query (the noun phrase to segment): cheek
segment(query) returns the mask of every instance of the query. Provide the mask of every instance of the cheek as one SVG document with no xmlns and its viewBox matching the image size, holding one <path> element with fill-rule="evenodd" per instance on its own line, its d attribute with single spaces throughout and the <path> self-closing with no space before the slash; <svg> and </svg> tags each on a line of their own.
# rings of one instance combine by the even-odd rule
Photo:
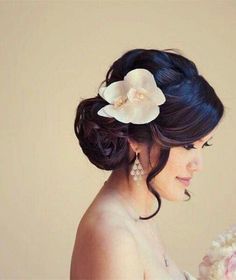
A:
<svg viewBox="0 0 236 280">
<path fill-rule="evenodd" d="M 174 177 L 178 176 L 182 176 L 180 175 L 184 172 L 181 172 L 181 169 L 183 169 L 184 165 L 183 161 L 181 160 L 181 156 L 175 154 L 175 153 L 171 153 L 173 154 L 170 154 L 168 161 L 164 169 L 163 170 L 163 174 L 164 172 L 166 176 Z"/>
<path fill-rule="evenodd" d="M 166 165 L 166 169 L 168 173 L 173 174 L 173 176 L 185 176 L 186 160 L 186 156 L 184 152 L 181 147 L 177 147 L 171 149 L 168 161 Z"/>
<path fill-rule="evenodd" d="M 176 178 L 177 176 L 181 176 L 185 175 L 185 170 L 186 164 L 183 159 L 184 159 L 183 154 L 182 157 L 178 151 L 172 151 L 172 153 L 170 153 L 168 161 L 164 168 L 155 178 L 154 182 L 156 190 L 158 191 L 161 196 L 162 197 L 168 200 L 174 201 L 179 200 L 183 200 L 184 196 L 184 190 Z"/>
<path fill-rule="evenodd" d="M 158 183 L 159 186 L 163 186 L 167 187 L 169 182 L 169 184 L 174 181 L 176 176 L 182 176 L 180 175 L 184 173 L 180 170 L 183 169 L 183 162 L 181 161 L 181 157 L 177 151 L 176 151 L 172 148 L 170 151 L 169 157 L 167 162 L 165 166 L 161 172 L 155 177 L 155 182 Z"/>
<path fill-rule="evenodd" d="M 179 182 L 176 178 L 177 174 L 172 172 L 174 171 L 172 170 L 165 170 L 163 169 L 164 172 L 159 173 L 155 178 L 154 183 L 154 187 L 159 194 L 162 198 L 171 201 L 182 201 L 185 197 L 184 191 L 184 187 Z"/>
<path fill-rule="evenodd" d="M 179 175 L 177 175 L 177 168 L 176 164 L 172 164 L 171 160 L 170 162 L 169 160 L 168 162 L 162 171 L 157 175 L 156 176 L 154 182 L 155 180 L 155 185 L 159 191 L 162 191 L 167 192 L 171 190 L 172 187 L 173 189 L 173 184 L 176 184 L 175 177 Z"/>
</svg>

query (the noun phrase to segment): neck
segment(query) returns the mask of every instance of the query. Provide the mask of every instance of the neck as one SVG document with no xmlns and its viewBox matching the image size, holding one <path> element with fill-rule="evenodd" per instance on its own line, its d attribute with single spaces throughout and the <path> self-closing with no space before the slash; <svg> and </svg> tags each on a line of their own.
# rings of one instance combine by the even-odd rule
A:
<svg viewBox="0 0 236 280">
<path fill-rule="evenodd" d="M 139 216 L 145 217 L 150 215 L 154 213 L 158 207 L 158 203 L 155 197 L 147 188 L 146 179 L 142 180 L 139 185 L 136 185 L 136 181 L 135 183 L 131 175 L 127 180 L 126 175 L 124 170 L 119 169 L 113 171 L 103 186 L 102 191 L 106 192 L 110 194 L 115 194 L 114 193 L 120 197 L 124 203 L 123 205 L 130 214 L 131 217 L 137 222 L 137 226 L 142 228 L 145 227 L 150 234 L 154 234 L 156 239 L 156 244 L 158 243 L 163 254 L 163 263 L 167 269 L 168 263 L 164 253 L 165 249 L 159 232 L 159 228 L 154 217 L 149 220 L 143 220 L 139 219 Z"/>
<path fill-rule="evenodd" d="M 108 191 L 113 191 L 121 196 L 125 203 L 131 207 L 138 217 L 140 216 L 145 217 L 150 215 L 154 213 L 158 207 L 158 203 L 155 197 L 148 189 L 146 182 L 146 176 L 140 181 L 138 186 L 136 181 L 134 181 L 131 175 L 127 178 L 124 169 L 118 169 L 113 171 L 104 185 L 104 189 L 110 190 Z"/>
</svg>

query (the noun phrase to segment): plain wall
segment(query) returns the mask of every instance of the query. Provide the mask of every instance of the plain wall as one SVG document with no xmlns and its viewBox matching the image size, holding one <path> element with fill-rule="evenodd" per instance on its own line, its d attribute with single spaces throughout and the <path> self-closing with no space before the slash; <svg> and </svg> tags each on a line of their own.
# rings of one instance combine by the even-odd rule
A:
<svg viewBox="0 0 236 280">
<path fill-rule="evenodd" d="M 162 207 L 159 213 L 159 227 L 170 254 L 179 267 L 197 276 L 198 266 L 212 239 L 236 221 L 235 147 L 236 103 L 235 83 L 236 41 L 236 1 L 209 1 L 196 1 L 46 1 L 1 1 L 0 6 L 0 120 L 1 124 L 0 137 L 0 223 L 1 230 L 0 247 L 0 279 L 69 279 L 70 262 L 77 226 L 82 216 L 110 173 L 98 169 L 90 163 L 80 148 L 73 130 L 73 124 L 77 105 L 82 98 L 94 97 L 111 63 L 126 51 L 133 48 L 178 48 L 187 57 L 195 62 L 200 72 L 214 88 L 226 107 L 226 114 L 212 142 L 214 146 L 205 149 L 204 171 L 196 175 L 190 189 L 193 198 L 188 202 L 172 202 L 163 200 Z"/>
</svg>

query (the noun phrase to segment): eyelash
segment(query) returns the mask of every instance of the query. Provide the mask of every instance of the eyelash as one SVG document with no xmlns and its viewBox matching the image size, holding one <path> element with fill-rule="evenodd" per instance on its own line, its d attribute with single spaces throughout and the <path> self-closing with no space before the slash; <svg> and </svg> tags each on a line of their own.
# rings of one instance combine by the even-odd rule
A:
<svg viewBox="0 0 236 280">
<path fill-rule="evenodd" d="M 183 147 L 187 150 L 194 149 L 196 149 L 193 144 L 189 144 L 191 145 L 186 145 Z M 206 142 L 203 146 L 204 149 L 204 146 L 213 146 L 213 144 L 209 144 Z"/>
</svg>

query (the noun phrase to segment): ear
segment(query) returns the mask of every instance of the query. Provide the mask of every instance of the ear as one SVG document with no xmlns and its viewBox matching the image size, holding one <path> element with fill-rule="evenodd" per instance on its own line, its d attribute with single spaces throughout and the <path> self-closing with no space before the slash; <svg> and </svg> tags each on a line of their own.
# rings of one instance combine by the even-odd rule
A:
<svg viewBox="0 0 236 280">
<path fill-rule="evenodd" d="M 140 152 L 140 146 L 136 141 L 132 140 L 129 138 L 128 137 L 128 141 L 130 146 L 134 153 L 139 152 Z"/>
</svg>

